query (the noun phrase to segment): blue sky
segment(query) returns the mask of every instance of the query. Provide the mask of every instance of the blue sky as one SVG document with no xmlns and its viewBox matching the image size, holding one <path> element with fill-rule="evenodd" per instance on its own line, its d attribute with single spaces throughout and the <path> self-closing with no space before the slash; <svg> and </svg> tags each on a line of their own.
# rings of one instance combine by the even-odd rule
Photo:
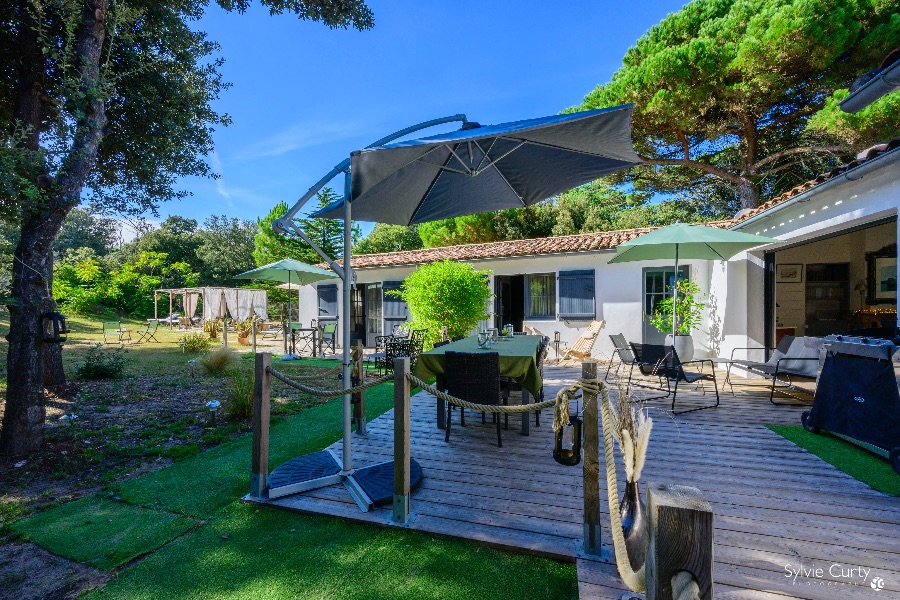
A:
<svg viewBox="0 0 900 600">
<path fill-rule="evenodd" d="M 281 199 L 291 204 L 337 162 L 378 138 L 417 122 L 458 113 L 485 124 L 550 115 L 577 103 L 597 84 L 607 81 L 620 64 L 624 53 L 647 29 L 684 4 L 684 0 L 656 0 L 631 8 L 628 3 L 600 1 L 540 2 L 529 1 L 370 1 L 376 27 L 368 32 L 334 30 L 287 15 L 272 17 L 257 6 L 244 15 L 225 12 L 213 5 L 197 26 L 220 43 L 224 77 L 232 84 L 215 106 L 233 117 L 233 125 L 215 132 L 216 151 L 209 161 L 223 177 L 216 181 L 189 178 L 180 185 L 194 194 L 191 198 L 161 206 L 160 215 L 179 214 L 201 221 L 213 213 L 252 219 L 265 214 Z M 332 185 L 340 192 L 342 179 L 335 178 Z"/>
</svg>

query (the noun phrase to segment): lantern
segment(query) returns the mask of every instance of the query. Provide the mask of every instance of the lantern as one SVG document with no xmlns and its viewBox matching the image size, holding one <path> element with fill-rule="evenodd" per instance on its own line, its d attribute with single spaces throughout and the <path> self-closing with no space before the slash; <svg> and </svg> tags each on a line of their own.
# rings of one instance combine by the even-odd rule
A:
<svg viewBox="0 0 900 600">
<path fill-rule="evenodd" d="M 66 341 L 68 332 L 65 316 L 55 311 L 42 314 L 41 317 L 42 340 L 47 343 L 61 343 Z"/>
<path fill-rule="evenodd" d="M 582 430 L 582 420 L 577 416 L 570 416 L 570 424 L 556 432 L 553 454 L 554 460 L 560 464 L 567 466 L 575 466 L 579 464 L 581 460 Z"/>
</svg>

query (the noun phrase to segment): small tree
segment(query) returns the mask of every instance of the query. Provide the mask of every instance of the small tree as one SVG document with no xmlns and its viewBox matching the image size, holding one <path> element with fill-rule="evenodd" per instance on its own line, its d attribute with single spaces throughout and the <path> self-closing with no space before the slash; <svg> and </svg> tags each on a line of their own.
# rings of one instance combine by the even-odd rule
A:
<svg viewBox="0 0 900 600">
<path fill-rule="evenodd" d="M 477 325 L 478 321 L 487 318 L 486 307 L 491 295 L 488 285 L 489 270 L 477 270 L 470 264 L 447 260 L 422 266 L 404 279 L 401 291 L 387 292 L 400 297 L 409 305 L 411 316 L 409 326 L 413 329 L 427 329 L 426 346 L 430 347 L 439 340 L 441 327 L 446 325 L 450 336 L 468 335 Z"/>
<path fill-rule="evenodd" d="M 698 301 L 694 296 L 700 292 L 700 286 L 691 280 L 683 279 L 676 283 L 676 293 L 678 294 L 676 335 L 690 335 L 691 331 L 699 326 L 705 304 Z M 659 302 L 650 318 L 650 323 L 662 333 L 671 333 L 672 327 L 673 297 L 669 296 Z"/>
</svg>

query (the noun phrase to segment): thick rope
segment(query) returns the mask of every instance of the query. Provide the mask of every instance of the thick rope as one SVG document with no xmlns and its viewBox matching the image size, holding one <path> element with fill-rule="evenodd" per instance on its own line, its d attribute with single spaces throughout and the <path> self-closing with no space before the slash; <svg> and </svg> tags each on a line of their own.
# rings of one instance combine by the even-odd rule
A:
<svg viewBox="0 0 900 600">
<path fill-rule="evenodd" d="M 356 386 L 349 389 L 321 389 L 308 386 L 300 383 L 294 380 L 272 368 L 266 370 L 274 377 L 289 386 L 312 396 L 326 398 L 334 398 L 348 394 L 354 394 L 377 386 L 387 382 L 393 380 L 393 375 L 387 375 L 382 377 Z"/>
<path fill-rule="evenodd" d="M 343 365 L 339 363 L 335 365 L 335 366 L 323 371 L 318 371 L 312 374 L 306 375 L 292 375 L 282 374 L 293 381 L 306 381 L 323 379 L 336 374 L 342 370 Z"/>
<path fill-rule="evenodd" d="M 671 584 L 674 600 L 700 600 L 700 592 L 698 584 L 690 572 L 682 570 L 674 573 L 671 580 Z"/>
</svg>

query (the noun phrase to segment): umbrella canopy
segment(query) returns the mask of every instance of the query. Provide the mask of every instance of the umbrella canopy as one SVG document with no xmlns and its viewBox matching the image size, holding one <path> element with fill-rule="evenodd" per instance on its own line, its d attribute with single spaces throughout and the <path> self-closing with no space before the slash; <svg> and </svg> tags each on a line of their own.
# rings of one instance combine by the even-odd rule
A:
<svg viewBox="0 0 900 600">
<path fill-rule="evenodd" d="M 618 246 L 616 254 L 609 262 L 618 263 L 675 258 L 682 259 L 727 260 L 742 251 L 765 244 L 779 242 L 775 239 L 702 225 L 682 224 L 674 224 L 650 232 Z"/>
<path fill-rule="evenodd" d="M 632 149 L 631 134 L 632 104 L 616 107 L 487 126 L 469 122 L 459 131 L 365 149 L 351 154 L 351 204 L 354 218 L 358 220 L 407 225 L 464 215 L 532 205 L 567 190 L 642 162 Z M 312 214 L 316 217 L 344 219 L 342 199 Z"/>
<path fill-rule="evenodd" d="M 754 247 L 779 241 L 772 238 L 701 225 L 681 224 L 679 223 L 655 230 L 619 245 L 616 254 L 608 263 L 618 263 L 675 258 L 675 276 L 677 282 L 678 264 L 680 259 L 727 260 L 736 254 Z M 677 288 L 673 285 L 672 337 L 676 336 L 678 295 Z"/>
<path fill-rule="evenodd" d="M 304 285 L 327 279 L 331 279 L 339 277 L 334 273 L 293 259 L 288 258 L 266 265 L 257 268 L 234 276 L 235 279 L 247 279 L 289 282 L 300 285 Z"/>
</svg>

